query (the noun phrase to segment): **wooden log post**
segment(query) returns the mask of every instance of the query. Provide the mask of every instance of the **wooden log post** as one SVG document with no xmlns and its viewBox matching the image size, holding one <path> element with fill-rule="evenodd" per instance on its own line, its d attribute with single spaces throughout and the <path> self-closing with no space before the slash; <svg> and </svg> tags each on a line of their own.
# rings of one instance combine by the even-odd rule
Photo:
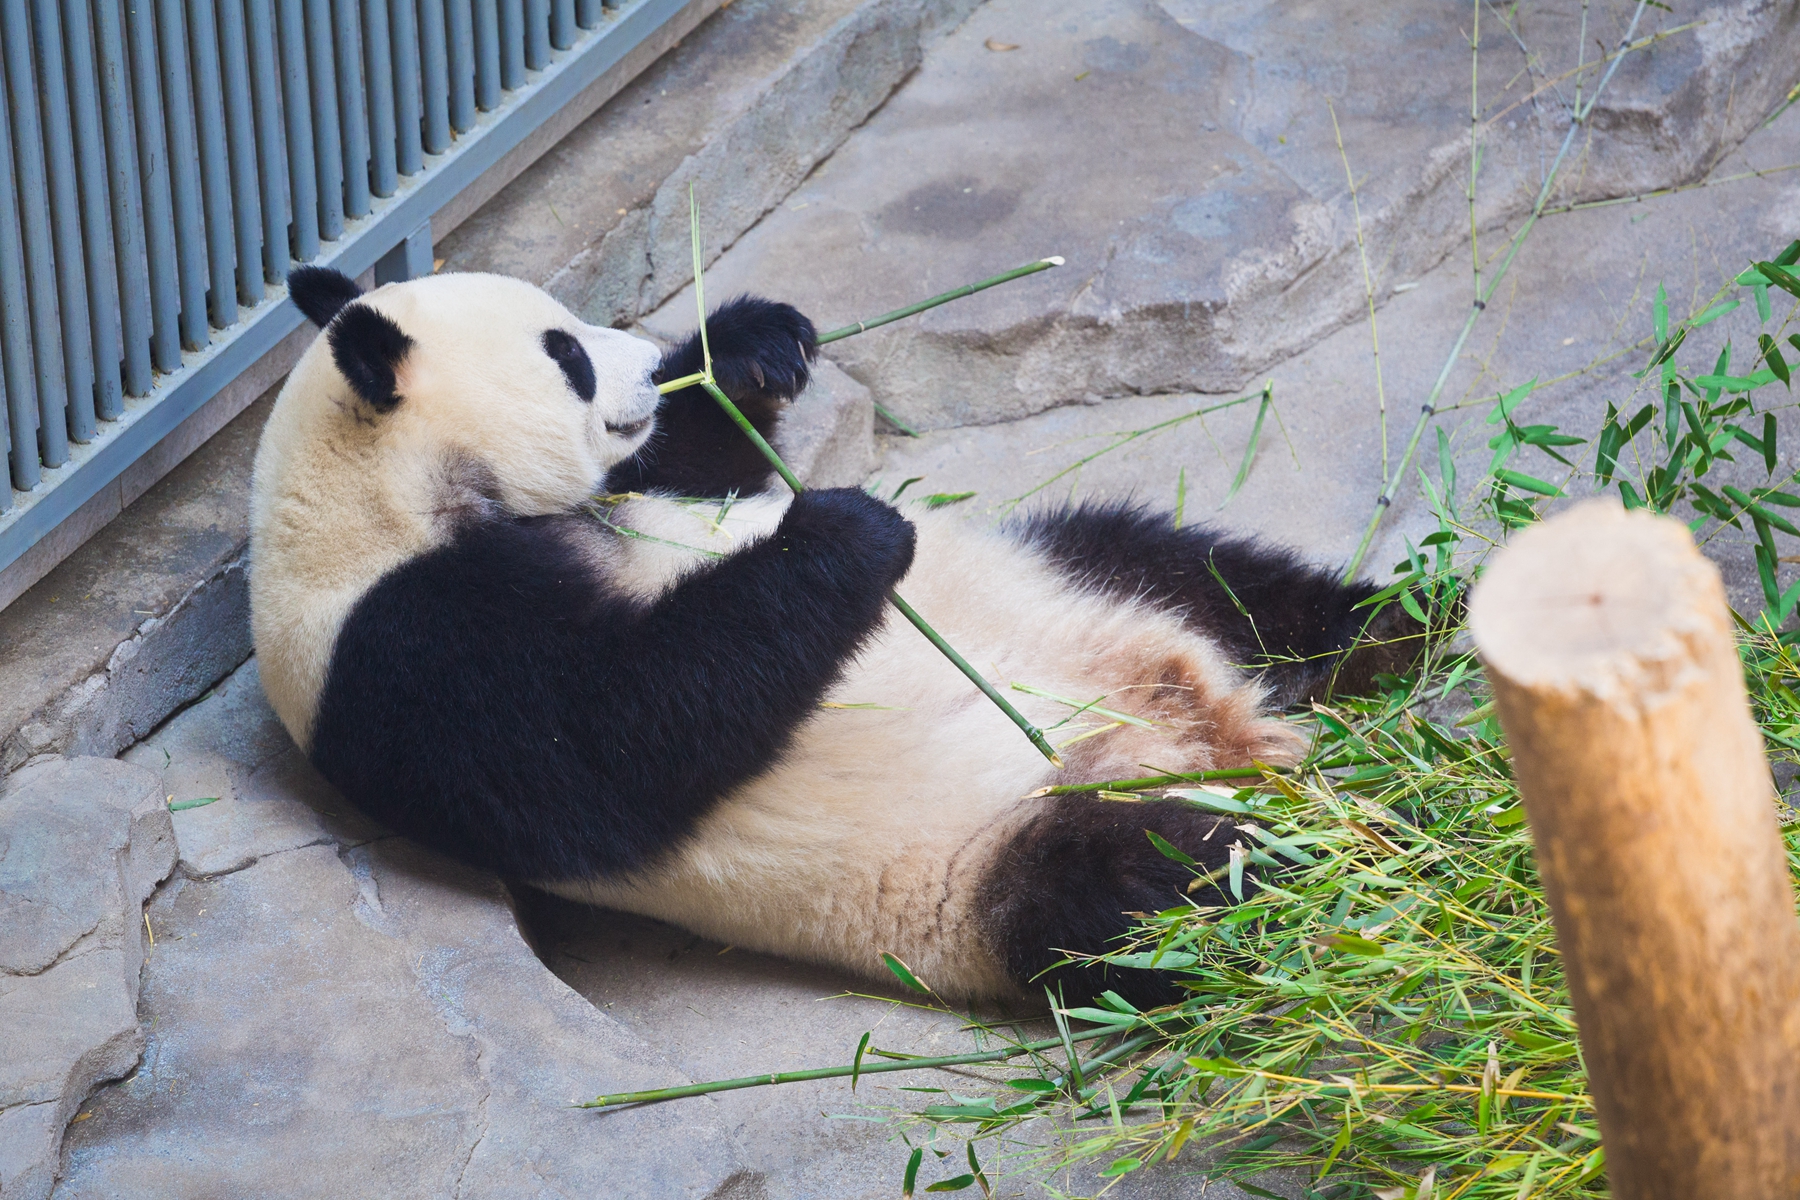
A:
<svg viewBox="0 0 1800 1200">
<path fill-rule="evenodd" d="M 1679 523 L 1596 499 L 1521 533 L 1495 559 L 1471 596 L 1469 618 L 1512 752 L 1570 989 L 1603 1140 L 1612 1195 L 1620 1200 L 1760 1200 L 1800 1196 L 1800 932 L 1762 739 L 1751 717 L 1721 579 Z"/>
</svg>

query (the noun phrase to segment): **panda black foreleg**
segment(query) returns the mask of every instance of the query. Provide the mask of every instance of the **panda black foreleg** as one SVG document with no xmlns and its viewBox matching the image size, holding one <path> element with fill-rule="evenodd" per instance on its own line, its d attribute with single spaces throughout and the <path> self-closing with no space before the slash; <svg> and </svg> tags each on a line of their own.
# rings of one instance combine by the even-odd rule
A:
<svg viewBox="0 0 1800 1200">
<path fill-rule="evenodd" d="M 667 490 L 690 496 L 711 497 L 758 492 L 768 487 L 774 475 L 769 463 L 703 387 L 693 386 L 666 395 L 657 409 L 655 432 L 636 455 L 611 471 L 606 486 L 613 491 Z M 772 437 L 784 405 L 806 387 L 817 351 L 816 332 L 811 321 L 790 305 L 742 295 L 717 308 L 707 320 L 707 336 L 716 383 L 765 438 Z M 705 361 L 698 331 L 666 352 L 653 378 L 659 384 L 700 372 Z"/>
<path fill-rule="evenodd" d="M 1070 953 L 1096 955 L 1119 948 L 1118 940 L 1142 914 L 1172 908 L 1188 898 L 1207 906 L 1232 902 L 1219 883 L 1188 891 L 1198 873 L 1229 870 L 1231 845 L 1241 837 L 1231 821 L 1171 801 L 1129 805 L 1078 797 L 1050 800 L 1016 834 L 996 859 L 983 883 L 982 910 L 987 913 L 987 933 L 1013 980 L 1030 993 L 1040 994 L 1046 985 L 1070 1004 L 1086 1003 L 1109 988 L 1142 1009 L 1175 1002 L 1184 994 L 1166 972 L 1072 962 L 1054 967 Z M 1147 838 L 1150 829 L 1200 864 L 1192 868 L 1166 857 Z M 1247 876 L 1243 892 L 1248 898 L 1254 886 Z"/>
<path fill-rule="evenodd" d="M 312 733 L 310 754 L 322 773 L 365 813 L 438 851 L 510 878 L 540 881 L 581 879 L 642 869 L 682 840 L 722 795 L 772 766 L 846 664 L 885 619 L 887 593 L 911 565 L 914 530 L 894 509 L 856 489 L 828 489 L 799 495 L 771 534 L 685 577 L 647 607 L 589 584 L 587 550 L 563 517 L 488 523 L 390 573 L 358 603 L 339 636 Z"/>
<path fill-rule="evenodd" d="M 1423 650 L 1425 629 L 1395 603 L 1375 611 L 1355 606 L 1380 590 L 1368 582 L 1343 583 L 1334 573 L 1303 562 L 1292 551 L 1198 526 L 1174 527 L 1170 516 L 1133 503 L 1085 503 L 1034 514 L 1013 528 L 1014 536 L 1044 552 L 1061 571 L 1089 587 L 1179 611 L 1191 625 L 1218 641 L 1233 661 L 1258 671 L 1277 708 L 1319 699 L 1334 691 L 1354 693 L 1368 689 L 1378 673 L 1404 674 Z"/>
</svg>

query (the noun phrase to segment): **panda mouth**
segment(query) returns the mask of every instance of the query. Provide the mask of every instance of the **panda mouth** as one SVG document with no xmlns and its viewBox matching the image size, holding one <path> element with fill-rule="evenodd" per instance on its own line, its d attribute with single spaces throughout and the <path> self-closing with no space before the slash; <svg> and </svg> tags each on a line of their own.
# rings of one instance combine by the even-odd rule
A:
<svg viewBox="0 0 1800 1200">
<path fill-rule="evenodd" d="M 652 419 L 649 415 L 636 421 L 622 424 L 607 424 L 608 432 L 629 438 L 635 437 L 647 429 Z"/>
</svg>

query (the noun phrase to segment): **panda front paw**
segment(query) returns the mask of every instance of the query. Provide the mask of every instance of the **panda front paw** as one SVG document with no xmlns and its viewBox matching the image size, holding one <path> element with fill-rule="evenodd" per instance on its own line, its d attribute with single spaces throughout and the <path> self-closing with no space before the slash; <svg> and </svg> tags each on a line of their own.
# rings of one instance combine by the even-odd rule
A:
<svg viewBox="0 0 1800 1200">
<path fill-rule="evenodd" d="M 816 546 L 829 546 L 846 578 L 853 572 L 862 576 L 864 587 L 883 592 L 895 586 L 907 573 L 913 558 L 916 534 L 912 523 L 890 505 L 857 488 L 810 489 L 796 496 L 783 518 L 780 530 L 785 537 Z"/>
<path fill-rule="evenodd" d="M 753 296 L 739 296 L 716 309 L 707 319 L 707 335 L 715 379 L 726 395 L 739 405 L 772 404 L 791 399 L 806 387 L 818 346 L 814 324 L 793 306 Z M 697 333 L 667 358 L 659 374 L 664 380 L 701 370 L 701 350 Z"/>
</svg>

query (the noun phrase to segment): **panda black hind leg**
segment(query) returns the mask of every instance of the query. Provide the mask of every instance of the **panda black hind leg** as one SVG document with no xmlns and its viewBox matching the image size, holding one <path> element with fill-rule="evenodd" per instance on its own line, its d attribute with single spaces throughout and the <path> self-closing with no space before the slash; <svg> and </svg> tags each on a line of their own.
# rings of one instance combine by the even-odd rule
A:
<svg viewBox="0 0 1800 1200">
<path fill-rule="evenodd" d="M 759 492 L 769 486 L 774 475 L 770 464 L 704 388 L 696 385 L 666 394 L 657 410 L 656 431 L 637 453 L 608 473 L 607 489 L 616 492 L 663 490 L 699 498 Z M 707 319 L 707 341 L 716 383 L 763 436 L 772 437 L 786 403 L 806 388 L 817 349 L 814 323 L 790 305 L 743 295 L 717 308 Z M 658 385 L 700 372 L 705 364 L 701 337 L 698 331 L 666 352 L 652 378 Z"/>
<path fill-rule="evenodd" d="M 1088 1003 L 1101 992 L 1110 989 L 1142 1009 L 1176 1002 L 1184 995 L 1167 972 L 1139 969 L 1117 969 L 1068 957 L 1113 952 L 1141 914 L 1167 909 L 1185 896 L 1202 905 L 1225 905 L 1231 898 L 1214 882 L 1190 889 L 1199 873 L 1228 869 L 1232 845 L 1243 837 L 1233 822 L 1177 803 L 1125 804 L 1081 797 L 1063 797 L 1050 802 L 1015 833 L 989 867 L 980 898 L 989 936 L 1011 977 L 1027 990 L 1047 988 L 1069 1004 Z M 1150 830 L 1197 862 L 1193 868 L 1168 858 L 1148 840 Z M 1252 893 L 1253 877 L 1246 876 L 1244 895 Z"/>
<path fill-rule="evenodd" d="M 1369 689 L 1376 675 L 1405 673 L 1424 649 L 1426 630 L 1395 603 L 1376 612 L 1356 606 L 1380 590 L 1368 582 L 1342 583 L 1334 573 L 1303 562 L 1293 552 L 1248 538 L 1223 535 L 1203 526 L 1175 527 L 1168 514 L 1128 502 L 1110 501 L 1077 505 L 1036 513 L 1011 528 L 1014 536 L 1043 553 L 1057 569 L 1085 587 L 1178 611 L 1190 625 L 1218 642 L 1235 663 L 1257 670 L 1275 709 L 1323 699 L 1332 692 L 1355 693 Z"/>
</svg>

